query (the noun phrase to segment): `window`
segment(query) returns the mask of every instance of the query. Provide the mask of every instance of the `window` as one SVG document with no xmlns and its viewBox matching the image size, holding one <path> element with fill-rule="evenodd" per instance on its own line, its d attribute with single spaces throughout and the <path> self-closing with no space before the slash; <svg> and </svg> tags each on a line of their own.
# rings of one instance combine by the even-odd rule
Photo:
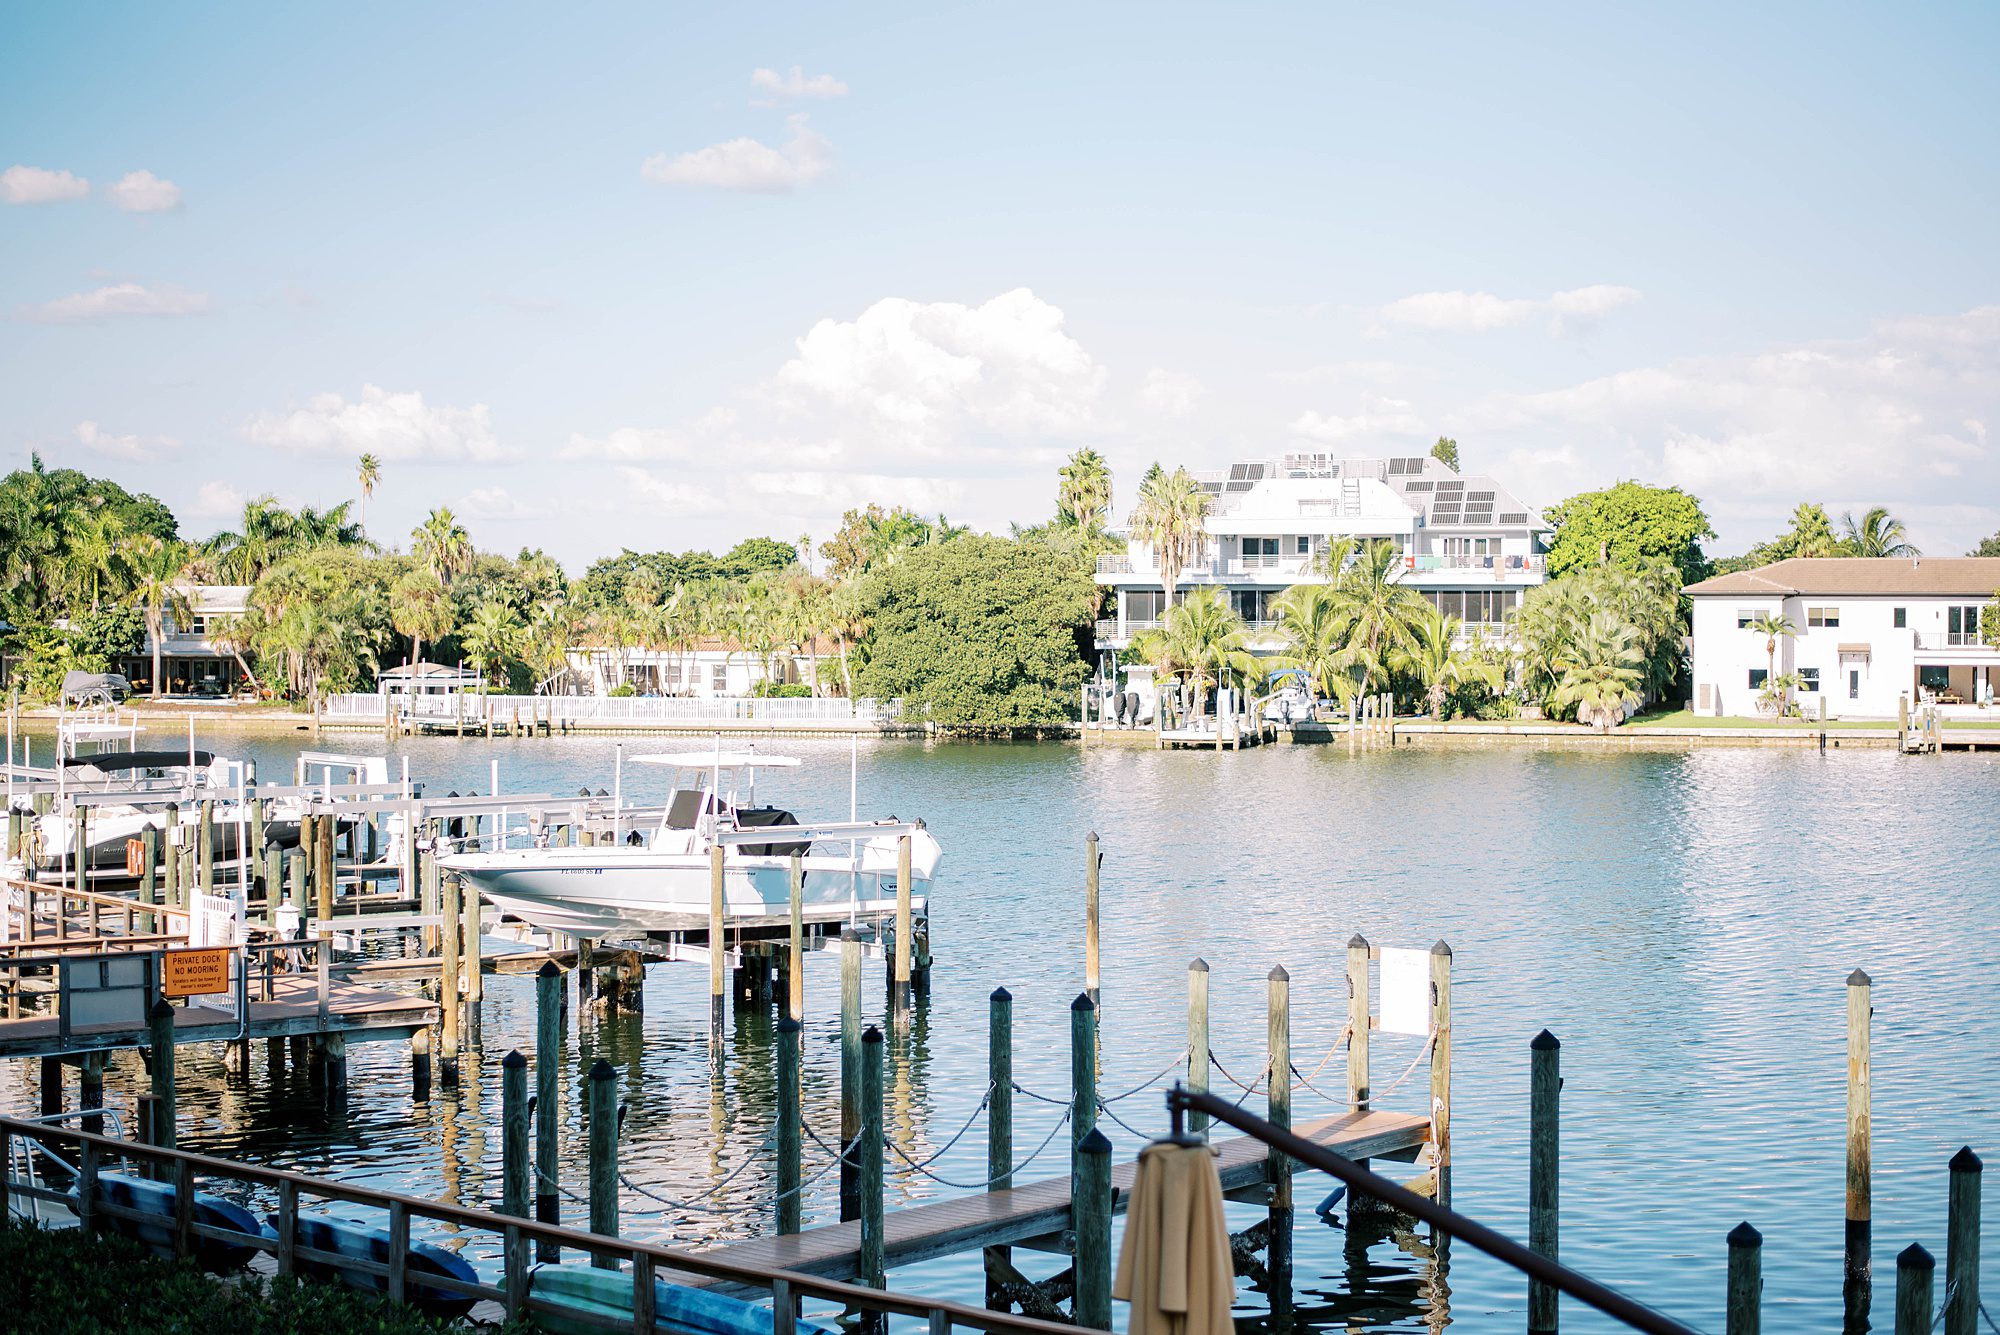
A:
<svg viewBox="0 0 2000 1335">
<path fill-rule="evenodd" d="M 1163 617 L 1166 597 L 1164 590 L 1128 590 L 1123 594 L 1125 617 L 1128 621 L 1157 622 Z"/>
<path fill-rule="evenodd" d="M 1947 644 L 1954 646 L 1976 645 L 1980 642 L 1979 627 L 1980 609 L 1977 605 L 1953 606 L 1947 609 Z"/>
<path fill-rule="evenodd" d="M 1840 624 L 1839 608 L 1826 607 L 1807 608 L 1807 624 L 1809 628 L 1837 628 Z"/>
<path fill-rule="evenodd" d="M 1738 608 L 1736 615 L 1736 624 L 1739 629 L 1748 629 L 1759 614 L 1756 609 Z"/>
<path fill-rule="evenodd" d="M 1857 701 L 1860 697 L 1860 682 L 1861 674 L 1858 669 L 1850 669 L 1848 675 L 1848 699 Z"/>
<path fill-rule="evenodd" d="M 1296 554 L 1303 557 L 1310 554 L 1311 546 L 1310 536 L 1301 535 L 1296 537 L 1296 544 L 1295 548 Z"/>
<path fill-rule="evenodd" d="M 1230 595 L 1232 607 L 1244 621 L 1254 623 L 1269 619 L 1268 607 L 1272 592 L 1265 590 L 1233 590 Z"/>
<path fill-rule="evenodd" d="M 1950 667 L 1941 665 L 1923 665 L 1918 668 L 1920 688 L 1931 691 L 1942 691 L 1950 686 Z"/>
<path fill-rule="evenodd" d="M 1907 609 L 1903 607 L 1895 607 L 1893 611 L 1893 628 L 1902 629 L 1907 628 Z"/>
<path fill-rule="evenodd" d="M 1768 678 L 1768 669 L 1751 668 L 1748 673 L 1748 684 L 1750 689 L 1757 690 L 1763 688 Z"/>
<path fill-rule="evenodd" d="M 728 687 L 727 668 L 725 664 L 712 665 L 711 684 L 713 692 L 720 694 L 726 693 Z"/>
<path fill-rule="evenodd" d="M 191 636 L 201 636 L 206 634 L 209 618 L 205 615 L 192 615 L 186 633 Z"/>
<path fill-rule="evenodd" d="M 1246 567 L 1259 567 L 1275 565 L 1279 555 L 1279 539 L 1275 537 L 1248 537 L 1241 539 L 1242 561 Z"/>
<path fill-rule="evenodd" d="M 1801 693 L 1817 693 L 1820 689 L 1820 670 L 1816 668 L 1801 668 L 1798 673 Z"/>
</svg>

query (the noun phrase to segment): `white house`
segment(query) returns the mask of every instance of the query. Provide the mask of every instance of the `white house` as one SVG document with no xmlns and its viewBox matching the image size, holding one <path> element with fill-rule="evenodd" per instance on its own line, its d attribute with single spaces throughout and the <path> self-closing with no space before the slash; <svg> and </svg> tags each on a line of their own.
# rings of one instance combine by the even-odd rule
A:
<svg viewBox="0 0 2000 1335">
<path fill-rule="evenodd" d="M 1293 453 L 1278 459 L 1234 463 L 1226 472 L 1198 475 L 1211 497 L 1206 555 L 1179 575 L 1176 596 L 1198 587 L 1220 587 L 1254 631 L 1272 629 L 1272 601 L 1291 586 L 1314 579 L 1313 562 L 1339 539 L 1388 540 L 1398 548 L 1404 567 L 1402 582 L 1463 623 L 1471 636 L 1499 630 L 1526 590 L 1545 579 L 1542 537 L 1548 527 L 1532 509 L 1488 476 L 1462 476 L 1429 456 L 1346 459 L 1324 453 Z M 1096 625 L 1099 650 L 1125 648 L 1134 632 L 1159 624 L 1167 596 L 1154 554 L 1144 543 L 1131 542 L 1126 553 L 1099 558 L 1097 582 L 1107 588 L 1108 615 Z"/>
<path fill-rule="evenodd" d="M 2000 558 L 1796 558 L 1699 582 L 1684 590 L 1692 601 L 1693 703 L 1698 715 L 1753 717 L 1772 665 L 1767 634 L 1750 628 L 1760 616 L 1782 615 L 1795 633 L 1777 638 L 1775 670 L 1801 679 L 1797 699 L 1807 713 L 1839 718 L 1892 719 L 1903 701 L 1971 712 L 1990 707 L 2000 684 L 2000 651 L 1981 642 L 1981 610 L 2000 589 Z"/>
<path fill-rule="evenodd" d="M 758 651 L 715 637 L 705 637 L 685 648 L 577 646 L 567 651 L 572 677 L 581 678 L 586 694 L 605 695 L 627 683 L 640 695 L 694 698 L 739 698 L 748 696 L 768 678 L 782 684 L 801 683 L 818 686 L 821 695 L 842 681 L 837 653 L 831 641 L 820 641 L 803 654 L 787 650 L 774 655 L 769 671 Z"/>
<path fill-rule="evenodd" d="M 407 708 L 414 702 L 478 693 L 481 685 L 481 675 L 471 668 L 427 662 L 402 665 L 379 672 L 377 676 L 378 693 L 397 706 Z"/>
<path fill-rule="evenodd" d="M 241 615 L 248 609 L 251 586 L 236 585 L 190 585 L 181 590 L 188 604 L 186 617 L 165 616 L 161 645 L 163 679 L 170 694 L 223 694 L 234 690 L 243 678 L 235 655 L 211 639 L 211 624 L 221 618 Z M 141 690 L 151 689 L 153 647 L 149 636 L 140 653 L 121 659 L 118 669 Z"/>
</svg>

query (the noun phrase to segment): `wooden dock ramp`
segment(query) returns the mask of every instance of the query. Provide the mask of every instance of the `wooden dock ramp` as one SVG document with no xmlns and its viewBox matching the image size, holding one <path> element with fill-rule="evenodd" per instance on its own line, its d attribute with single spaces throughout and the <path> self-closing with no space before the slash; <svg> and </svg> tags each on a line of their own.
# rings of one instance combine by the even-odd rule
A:
<svg viewBox="0 0 2000 1335">
<path fill-rule="evenodd" d="M 1058 1237 L 1070 1224 L 1071 1183 L 1067 1175 L 1005 1190 L 973 1193 L 887 1212 L 884 1221 L 885 1262 L 891 1268 L 983 1247 L 1011 1245 L 1062 1251 Z M 860 1224 L 858 1220 L 732 1244 L 713 1253 L 735 1265 L 799 1272 L 844 1281 L 858 1277 Z M 1352 1159 L 1409 1158 L 1430 1140 L 1430 1122 L 1425 1116 L 1364 1110 L 1302 1123 L 1296 1133 Z M 1266 1181 L 1269 1150 L 1249 1136 L 1214 1141 L 1223 1189 L 1232 1193 L 1258 1188 Z M 1113 1213 L 1123 1213 L 1137 1172 L 1136 1158 L 1116 1166 L 1112 1172 Z"/>
</svg>

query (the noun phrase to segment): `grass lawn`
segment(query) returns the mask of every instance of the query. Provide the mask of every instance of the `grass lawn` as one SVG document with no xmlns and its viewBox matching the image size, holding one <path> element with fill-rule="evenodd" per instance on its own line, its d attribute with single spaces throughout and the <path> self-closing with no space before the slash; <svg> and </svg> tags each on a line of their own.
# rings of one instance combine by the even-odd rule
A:
<svg viewBox="0 0 2000 1335">
<path fill-rule="evenodd" d="M 1816 720 L 1781 720 L 1765 717 L 1750 718 L 1697 716 L 1691 709 L 1639 715 L 1622 726 L 1629 728 L 1663 727 L 1668 728 L 1720 728 L 1782 730 L 1816 733 L 1823 728 L 1829 730 L 1895 729 L 1895 721 L 1829 720 L 1823 724 Z M 1962 728 L 1988 729 L 2000 727 L 2000 720 L 1971 722 L 1946 720 L 1943 725 L 1947 731 Z"/>
</svg>

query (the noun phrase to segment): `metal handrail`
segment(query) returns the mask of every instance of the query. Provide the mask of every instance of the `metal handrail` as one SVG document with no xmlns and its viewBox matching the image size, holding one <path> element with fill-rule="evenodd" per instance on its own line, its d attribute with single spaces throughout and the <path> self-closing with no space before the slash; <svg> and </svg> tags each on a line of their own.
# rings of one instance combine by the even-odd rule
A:
<svg viewBox="0 0 2000 1335">
<path fill-rule="evenodd" d="M 281 1216 L 296 1218 L 298 1195 L 385 1209 L 395 1216 L 424 1218 L 456 1227 L 503 1235 L 510 1266 L 504 1286 L 472 1285 L 425 1273 L 422 1285 L 506 1302 L 511 1310 L 548 1310 L 548 1303 L 526 1294 L 529 1242 L 541 1242 L 633 1263 L 634 1276 L 673 1271 L 738 1284 L 790 1301 L 810 1297 L 864 1310 L 928 1319 L 933 1331 L 959 1325 L 1000 1335 L 1078 1335 L 1080 1327 L 1037 1318 L 1012 1315 L 942 1299 L 929 1299 L 782 1269 L 775 1270 L 727 1261 L 718 1256 L 594 1234 L 571 1228 L 192 1153 L 47 1126 L 17 1118 L 0 1118 L 0 1145 L 16 1137 L 74 1143 L 82 1163 L 103 1156 L 118 1156 L 167 1166 L 166 1180 L 188 1184 L 179 1197 L 185 1212 L 195 1174 L 280 1190 Z M 195 1238 L 215 1238 L 284 1255 L 318 1260 L 282 1228 L 280 1238 L 252 1237 L 200 1222 L 190 1217 L 175 1220 L 177 1245 L 191 1246 Z M 374 1271 L 374 1265 L 328 1256 L 345 1267 Z M 4 1184 L 10 1193 L 30 1195 L 10 1179 Z M 393 1290 L 396 1280 L 393 1254 L 387 1269 Z"/>
<path fill-rule="evenodd" d="M 1167 1105 L 1177 1124 L 1185 1112 L 1197 1112 L 1228 1125 L 1308 1166 L 1330 1174 L 1354 1190 L 1432 1225 L 1442 1234 L 1457 1237 L 1487 1254 L 1637 1330 L 1653 1335 L 1699 1335 L 1694 1329 L 1517 1242 L 1494 1229 L 1374 1173 L 1339 1154 L 1250 1113 L 1225 1099 L 1177 1086 L 1166 1094 Z"/>
</svg>

